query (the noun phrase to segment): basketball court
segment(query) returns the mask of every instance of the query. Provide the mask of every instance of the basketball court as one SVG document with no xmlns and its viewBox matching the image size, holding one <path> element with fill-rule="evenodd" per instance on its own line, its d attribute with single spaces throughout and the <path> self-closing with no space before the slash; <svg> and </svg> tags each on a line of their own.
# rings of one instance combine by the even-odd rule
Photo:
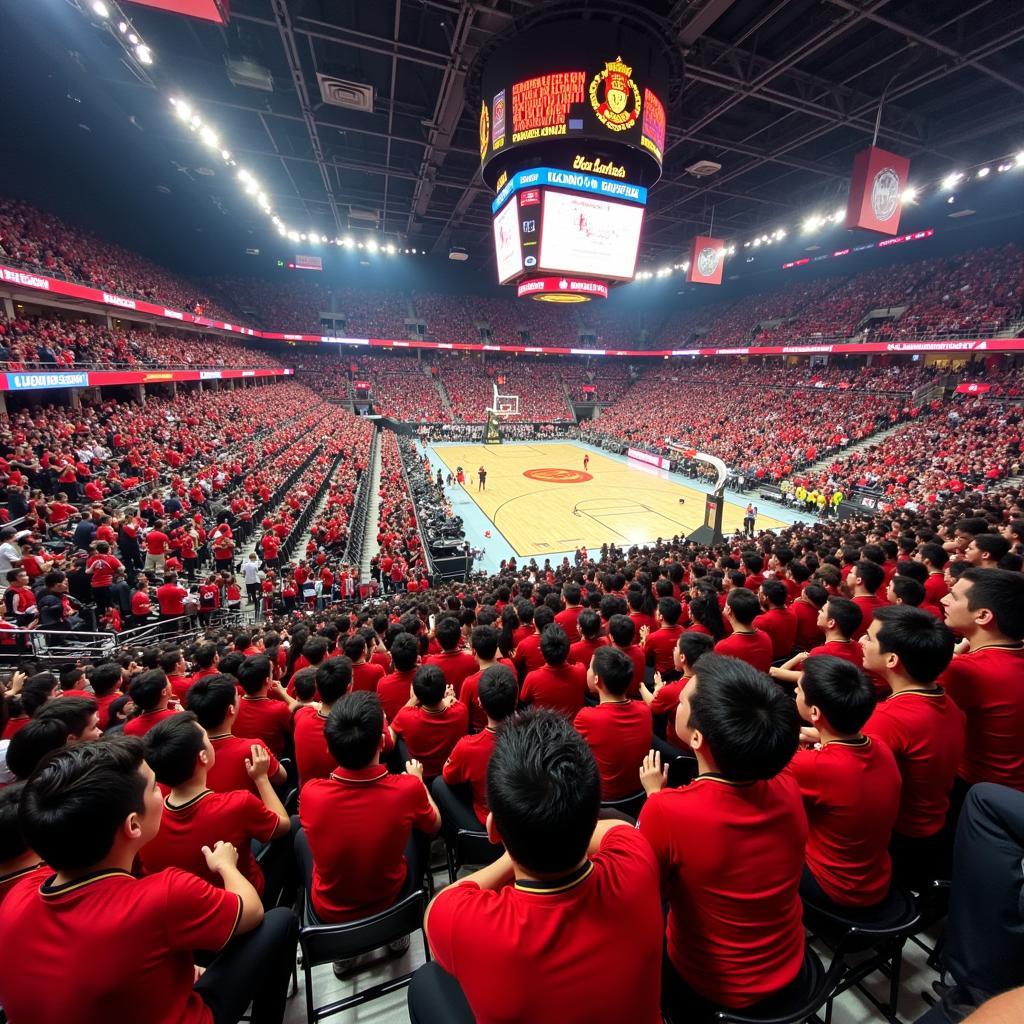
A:
<svg viewBox="0 0 1024 1024">
<path fill-rule="evenodd" d="M 432 462 L 454 472 L 460 465 L 466 473 L 466 486 L 446 488 L 455 512 L 464 518 L 468 535 L 494 555 L 501 537 L 516 556 L 544 558 L 571 554 L 581 545 L 593 550 L 610 541 L 624 547 L 652 542 L 661 537 L 689 534 L 703 522 L 705 493 L 673 474 L 572 442 L 509 442 L 499 445 L 442 443 L 431 447 Z M 722 529 L 728 534 L 741 527 L 745 505 L 726 499 Z M 787 523 L 760 513 L 757 522 L 758 529 L 781 528 Z M 483 466 L 487 473 L 485 490 L 478 489 L 478 469 Z M 589 463 L 584 470 L 584 458 L 589 454 Z M 492 538 L 482 536 L 488 528 Z"/>
</svg>

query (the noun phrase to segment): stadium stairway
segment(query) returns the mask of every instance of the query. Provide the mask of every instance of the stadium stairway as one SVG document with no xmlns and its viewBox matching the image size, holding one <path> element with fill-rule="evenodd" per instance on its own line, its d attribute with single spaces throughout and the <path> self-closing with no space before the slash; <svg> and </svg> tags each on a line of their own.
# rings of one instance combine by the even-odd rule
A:
<svg viewBox="0 0 1024 1024">
<path fill-rule="evenodd" d="M 454 419 L 454 414 L 449 397 L 440 377 L 438 376 L 432 378 L 437 391 L 443 406 L 450 419 Z"/>
<path fill-rule="evenodd" d="M 379 509 L 380 505 L 379 494 L 382 464 L 380 445 L 375 445 L 373 462 L 370 468 L 371 474 L 369 483 L 370 487 L 366 523 L 366 535 L 364 540 L 359 573 L 361 581 L 369 579 L 371 559 L 379 552 L 378 534 L 379 528 Z M 439 393 L 443 394 L 438 380 Z"/>
<path fill-rule="evenodd" d="M 865 439 L 839 452 L 835 452 L 808 465 L 800 468 L 796 475 L 814 474 L 828 468 L 837 459 L 844 459 L 854 453 L 879 443 L 889 436 L 907 425 L 906 422 L 900 422 L 893 426 L 877 432 Z"/>
</svg>

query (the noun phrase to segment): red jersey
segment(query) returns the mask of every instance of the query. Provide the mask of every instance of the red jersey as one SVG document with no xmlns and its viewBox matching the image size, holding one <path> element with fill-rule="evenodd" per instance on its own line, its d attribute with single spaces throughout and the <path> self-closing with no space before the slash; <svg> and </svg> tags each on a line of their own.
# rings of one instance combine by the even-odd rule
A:
<svg viewBox="0 0 1024 1024">
<path fill-rule="evenodd" d="M 232 842 L 238 851 L 238 868 L 262 896 L 265 876 L 252 854 L 251 840 L 269 842 L 278 825 L 279 818 L 251 793 L 240 791 L 221 793 L 207 790 L 183 804 L 173 805 L 166 798 L 159 832 L 138 854 L 145 874 L 153 874 L 166 868 L 179 868 L 198 876 L 217 888 L 223 888 L 220 876 L 209 871 L 201 849 L 204 845 L 213 849 L 218 840 Z"/>
<path fill-rule="evenodd" d="M 471 654 L 462 650 L 451 652 L 445 652 L 427 657 L 423 663 L 437 666 L 441 669 L 447 683 L 453 687 L 457 698 L 459 697 L 462 685 L 465 679 L 478 671 L 478 664 L 475 657 Z"/>
<path fill-rule="evenodd" d="M 676 709 L 679 702 L 679 696 L 689 683 L 691 676 L 663 685 L 655 694 L 649 707 L 653 715 L 666 715 L 666 741 L 681 751 L 690 752 L 689 744 L 685 743 L 678 735 L 675 728 Z"/>
<path fill-rule="evenodd" d="M 2 905 L 5 898 L 18 884 L 31 877 L 33 886 L 39 886 L 49 877 L 54 874 L 53 869 L 41 863 L 37 865 L 26 867 L 16 871 L 0 876 L 0 905 Z"/>
<path fill-rule="evenodd" d="M 941 607 L 942 598 L 949 593 L 949 589 L 945 581 L 944 573 L 939 571 L 930 571 L 924 584 L 925 596 L 923 603 L 929 604 Z"/>
<path fill-rule="evenodd" d="M 592 640 L 582 639 L 571 644 L 567 661 L 580 665 L 585 669 L 589 668 L 594 652 L 600 648 L 609 645 L 611 641 L 608 637 L 599 637 Z"/>
<path fill-rule="evenodd" d="M 761 672 L 768 673 L 773 661 L 773 646 L 771 637 L 765 632 L 758 630 L 752 633 L 734 632 L 717 643 L 713 649 L 714 653 L 739 658 Z"/>
<path fill-rule="evenodd" d="M 131 600 L 131 610 L 133 615 L 139 617 L 146 617 L 152 612 L 152 603 L 149 593 L 140 590 L 133 593 Z"/>
<path fill-rule="evenodd" d="M 264 696 L 254 697 L 243 695 L 240 700 L 235 722 L 235 726 L 242 735 L 254 737 L 263 741 L 272 752 L 279 757 L 285 752 L 287 740 L 291 734 L 293 725 L 291 712 L 286 702 Z"/>
<path fill-rule="evenodd" d="M 545 664 L 540 648 L 540 634 L 534 632 L 518 642 L 513 655 L 513 660 L 521 676 L 525 673 L 533 672 Z"/>
<path fill-rule="evenodd" d="M 586 677 L 588 671 L 582 666 L 566 662 L 559 666 L 545 665 L 527 674 L 522 687 L 520 698 L 523 703 L 552 708 L 572 719 L 583 706 L 587 689 Z"/>
<path fill-rule="evenodd" d="M 376 692 L 378 686 L 386 672 L 378 665 L 368 662 L 353 665 L 351 691 L 363 691 Z"/>
<path fill-rule="evenodd" d="M 672 626 L 665 626 L 648 634 L 642 646 L 649 664 L 653 664 L 656 671 L 662 674 L 674 671 L 673 653 L 683 629 L 679 624 Z"/>
<path fill-rule="evenodd" d="M 113 1020 L 129 1020 L 136 1024 L 212 1024 L 215 1017 L 194 987 L 194 950 L 220 951 L 234 935 L 242 910 L 240 898 L 184 871 L 171 869 L 139 879 L 121 870 L 104 871 L 60 886 L 29 881 L 15 887 L 5 900 L 0 921 L 0 942 L 5 953 L 0 963 L 0 988 L 6 1013 L 14 1021 L 73 1021 L 77 1024 L 108 1024 Z M 57 952 L 68 948 L 104 950 L 108 958 L 101 970 L 86 959 L 70 960 Z"/>
<path fill-rule="evenodd" d="M 167 535 L 161 531 L 153 529 L 149 531 L 145 538 L 145 546 L 148 554 L 156 556 L 168 554 L 169 549 L 169 539 Z"/>
<path fill-rule="evenodd" d="M 97 554 L 90 557 L 87 561 L 87 569 L 91 569 L 91 587 L 97 588 L 109 587 L 113 581 L 114 573 L 124 567 L 117 558 L 110 554 Z"/>
<path fill-rule="evenodd" d="M 753 622 L 753 626 L 768 634 L 771 639 L 772 647 L 772 661 L 788 657 L 792 652 L 796 638 L 798 626 L 798 621 L 794 612 L 788 608 L 773 608 L 756 617 Z"/>
<path fill-rule="evenodd" d="M 410 700 L 412 682 L 416 672 L 415 668 L 406 672 L 394 672 L 381 678 L 377 684 L 376 691 L 385 715 L 389 720 L 393 720 L 399 712 Z"/>
<path fill-rule="evenodd" d="M 901 778 L 894 756 L 887 746 L 866 737 L 858 741 L 832 741 L 817 749 L 802 749 L 794 755 L 789 768 L 801 788 L 810 829 L 805 855 L 808 867 L 827 896 L 841 905 L 868 907 L 881 902 L 889 892 L 892 868 L 888 847 L 899 811 Z"/>
<path fill-rule="evenodd" d="M 437 822 L 424 785 L 415 776 L 390 774 L 384 766 L 374 765 L 358 770 L 338 768 L 328 779 L 313 779 L 303 787 L 299 816 L 313 857 L 312 902 L 318 916 L 325 922 L 343 922 L 367 917 L 391 906 L 404 885 L 406 874 L 405 847 L 413 827 L 432 833 Z"/>
<path fill-rule="evenodd" d="M 458 740 L 468 733 L 468 707 L 457 701 L 449 707 L 439 711 L 431 711 L 421 705 L 403 707 L 392 723 L 392 730 L 404 740 L 410 756 L 422 762 L 425 778 L 440 775 L 444 764 Z"/>
<path fill-rule="evenodd" d="M 858 630 L 850 638 L 856 642 L 866 631 L 872 620 L 874 611 L 878 608 L 885 606 L 887 603 L 876 595 L 861 596 L 852 598 L 853 602 L 860 608 L 862 615 L 862 622 Z"/>
<path fill-rule="evenodd" d="M 605 701 L 593 707 L 584 707 L 575 715 L 574 726 L 586 741 L 594 756 L 600 772 L 602 800 L 618 800 L 640 792 L 639 769 L 650 748 L 653 733 L 652 712 L 643 702 L 625 698 L 620 701 Z"/>
<path fill-rule="evenodd" d="M 795 643 L 800 650 L 808 650 L 824 641 L 824 634 L 817 624 L 819 609 L 808 600 L 798 599 L 790 605 L 791 612 L 796 616 L 797 624 Z"/>
<path fill-rule="evenodd" d="M 124 734 L 141 738 L 156 725 L 177 713 L 177 711 L 167 708 L 144 712 L 126 721 L 124 727 Z"/>
<path fill-rule="evenodd" d="M 647 842 L 630 827 L 614 827 L 605 834 L 598 850 L 581 868 L 557 882 L 543 884 L 523 881 L 494 890 L 481 890 L 476 883 L 463 880 L 443 890 L 432 905 L 428 925 L 429 946 L 439 965 L 458 978 L 477 1024 L 503 1024 L 510 1021 L 528 1021 L 532 1024 L 563 1024 L 567 1021 L 629 1021 L 633 1024 L 660 1024 L 660 977 L 662 925 L 657 865 Z"/>
<path fill-rule="evenodd" d="M 298 710 L 294 717 L 294 738 L 295 756 L 300 786 L 315 778 L 328 778 L 332 772 L 340 767 L 328 748 L 324 732 L 324 727 L 328 716 L 315 707 L 305 707 Z"/>
<path fill-rule="evenodd" d="M 939 681 L 966 716 L 966 740 L 958 774 L 968 783 L 993 782 L 1024 791 L 1024 646 L 1019 644 L 1012 646 L 987 646 L 954 658 Z"/>
<path fill-rule="evenodd" d="M 910 837 L 929 837 L 943 829 L 950 804 L 949 796 L 964 749 L 965 722 L 963 713 L 940 687 L 932 689 L 910 690 L 894 694 L 878 705 L 863 730 L 865 734 L 886 743 L 895 755 L 902 779 L 901 802 L 895 831 Z"/>
<path fill-rule="evenodd" d="M 217 792 L 225 792 L 233 790 L 246 790 L 258 795 L 256 784 L 249 776 L 245 767 L 245 761 L 251 757 L 251 748 L 255 743 L 266 749 L 270 757 L 269 776 L 273 781 L 281 766 L 262 740 L 228 734 L 217 736 L 210 736 L 211 743 L 215 751 L 215 764 L 208 770 L 207 781 L 208 787 Z"/>
<path fill-rule="evenodd" d="M 182 616 L 184 612 L 184 600 L 188 593 L 185 589 L 176 583 L 165 583 L 156 589 L 155 595 L 161 615 L 169 617 Z"/>
<path fill-rule="evenodd" d="M 556 614 L 554 620 L 563 630 L 571 643 L 581 639 L 581 635 L 578 628 L 578 618 L 582 610 L 582 606 L 569 607 Z"/>
<path fill-rule="evenodd" d="M 487 767 L 495 746 L 495 729 L 485 728 L 476 734 L 461 737 L 456 744 L 443 767 L 442 776 L 445 782 L 450 785 L 468 784 L 471 788 L 473 797 L 473 810 L 481 824 L 485 824 L 489 810 L 486 798 L 486 783 Z"/>
<path fill-rule="evenodd" d="M 663 887 L 668 895 L 667 949 L 669 958 L 683 980 L 707 1000 L 736 1010 L 754 1004 L 788 985 L 802 969 L 805 945 L 799 889 L 808 825 L 796 780 L 786 775 L 737 786 L 716 775 L 705 774 L 684 788 L 663 790 L 649 798 L 639 816 L 638 831 L 650 841 L 659 862 Z"/>
</svg>

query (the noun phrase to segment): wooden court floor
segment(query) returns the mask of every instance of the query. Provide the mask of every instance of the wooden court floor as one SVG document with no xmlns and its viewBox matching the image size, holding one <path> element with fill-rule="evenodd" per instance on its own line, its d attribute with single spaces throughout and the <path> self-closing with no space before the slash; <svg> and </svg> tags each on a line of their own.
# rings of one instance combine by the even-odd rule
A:
<svg viewBox="0 0 1024 1024">
<path fill-rule="evenodd" d="M 501 445 L 466 444 L 433 448 L 436 454 L 453 472 L 460 465 L 466 472 L 466 492 L 519 556 L 531 557 L 570 552 L 583 544 L 592 549 L 610 541 L 622 546 L 654 542 L 658 538 L 693 532 L 703 520 L 705 494 L 651 467 L 624 463 L 570 443 L 550 444 L 509 443 Z M 744 507 L 727 501 L 722 528 L 727 534 L 742 525 Z M 757 527 L 767 529 L 786 525 L 760 513 Z M 477 471 L 482 464 L 487 470 L 486 489 L 478 490 Z M 590 458 L 585 480 L 583 460 L 588 451 Z"/>
</svg>

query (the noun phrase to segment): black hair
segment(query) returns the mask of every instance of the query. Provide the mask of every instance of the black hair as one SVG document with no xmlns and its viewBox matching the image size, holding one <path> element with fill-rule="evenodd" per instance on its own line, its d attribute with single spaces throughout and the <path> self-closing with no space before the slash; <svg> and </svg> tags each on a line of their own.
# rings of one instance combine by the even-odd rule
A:
<svg viewBox="0 0 1024 1024">
<path fill-rule="evenodd" d="M 800 723 L 792 698 L 764 675 L 739 659 L 709 653 L 702 657 L 697 671 L 697 685 L 688 691 L 690 710 L 689 728 L 701 732 L 718 771 L 729 781 L 765 780 L 772 778 L 785 768 L 798 748 Z"/>
<path fill-rule="evenodd" d="M 716 641 L 709 635 L 694 631 L 685 631 L 678 637 L 677 646 L 692 671 L 695 667 L 698 661 L 702 656 L 712 651 Z"/>
<path fill-rule="evenodd" d="M 141 771 L 144 749 L 140 740 L 132 737 L 117 737 L 66 747 L 52 754 L 36 769 L 23 791 L 19 819 L 26 842 L 49 866 L 58 871 L 76 871 L 93 866 L 109 854 L 119 829 L 130 814 L 144 812 L 147 780 Z"/>
<path fill-rule="evenodd" d="M 978 549 L 989 555 L 992 562 L 996 563 L 1010 551 L 1010 542 L 1001 535 L 993 533 L 982 533 L 975 536 L 973 542 Z"/>
<path fill-rule="evenodd" d="M 909 560 L 902 560 L 897 565 L 895 576 L 909 578 L 924 585 L 929 575 L 929 571 L 925 565 L 921 562 Z"/>
<path fill-rule="evenodd" d="M 609 694 L 619 697 L 625 696 L 632 681 L 634 668 L 633 660 L 615 646 L 607 645 L 599 648 L 594 652 L 592 666 L 595 674 Z"/>
<path fill-rule="evenodd" d="M 58 685 L 57 677 L 52 672 L 40 672 L 30 677 L 23 685 L 20 696 L 23 711 L 31 718 L 49 699 L 51 695 Z"/>
<path fill-rule="evenodd" d="M 594 757 L 583 738 L 561 715 L 549 710 L 532 710 L 507 721 L 499 733 L 489 764 L 486 782 L 487 801 L 497 829 L 513 859 L 529 871 L 544 875 L 563 874 L 573 869 L 585 855 L 596 823 L 600 805 L 600 778 Z"/>
<path fill-rule="evenodd" d="M 758 575 L 762 570 L 764 565 L 764 561 L 761 555 L 752 550 L 746 550 L 741 553 L 742 562 L 751 575 Z"/>
<path fill-rule="evenodd" d="M 303 669 L 293 675 L 290 684 L 294 688 L 297 698 L 301 701 L 307 703 L 315 699 L 317 692 L 317 686 L 316 679 L 319 669 L 311 666 Z"/>
<path fill-rule="evenodd" d="M 634 643 L 636 634 L 635 623 L 626 615 L 614 615 L 608 622 L 608 632 L 614 644 L 621 648 L 629 647 Z"/>
<path fill-rule="evenodd" d="M 160 669 L 152 669 L 135 676 L 132 681 L 129 688 L 129 695 L 132 701 L 140 711 L 149 711 L 155 709 L 159 703 L 162 694 L 169 684 L 166 674 Z"/>
<path fill-rule="evenodd" d="M 94 667 L 89 673 L 89 682 L 96 696 L 105 696 L 115 691 L 121 684 L 123 673 L 120 664 L 109 662 Z"/>
<path fill-rule="evenodd" d="M 251 695 L 259 692 L 264 685 L 268 682 L 271 676 L 271 668 L 270 659 L 263 653 L 246 657 L 236 673 L 239 682 L 246 694 Z"/>
<path fill-rule="evenodd" d="M 541 636 L 540 645 L 541 654 L 548 665 L 557 667 L 565 662 L 570 650 L 570 643 L 562 627 L 557 624 L 549 624 L 544 630 Z"/>
<path fill-rule="evenodd" d="M 921 545 L 918 550 L 921 557 L 931 563 L 935 570 L 941 571 L 949 560 L 949 555 L 939 543 L 928 542 Z"/>
<path fill-rule="evenodd" d="M 397 635 L 392 642 L 389 649 L 395 671 L 406 672 L 413 669 L 419 656 L 419 642 L 416 637 L 406 631 Z"/>
<path fill-rule="evenodd" d="M 29 847 L 24 838 L 19 820 L 19 810 L 25 783 L 17 782 L 0 789 L 0 863 L 6 863 L 28 852 Z"/>
<path fill-rule="evenodd" d="M 722 639 L 725 635 L 726 631 L 717 595 L 712 591 L 702 588 L 700 593 L 691 602 L 689 608 L 692 619 L 709 630 L 712 637 L 715 641 Z"/>
<path fill-rule="evenodd" d="M 245 660 L 245 656 L 240 652 L 235 650 L 231 650 L 222 656 L 218 664 L 218 670 L 220 674 L 230 675 L 237 681 L 239 671 Z"/>
<path fill-rule="evenodd" d="M 877 636 L 880 652 L 896 654 L 910 678 L 921 684 L 932 684 L 949 664 L 952 658 L 955 642 L 953 634 L 943 622 L 927 611 L 907 606 L 885 606 L 874 610 L 874 619 L 881 623 Z"/>
<path fill-rule="evenodd" d="M 333 704 L 345 694 L 351 686 L 353 674 L 353 664 L 350 658 L 346 656 L 339 656 L 327 660 L 314 670 L 315 674 L 316 688 L 319 693 L 321 700 L 329 704 Z"/>
<path fill-rule="evenodd" d="M 554 622 L 554 612 L 544 604 L 535 609 L 533 618 L 533 622 L 537 630 L 542 634 L 545 628 Z"/>
<path fill-rule="evenodd" d="M 596 612 L 591 609 L 584 609 L 580 613 L 577 619 L 577 627 L 582 637 L 588 640 L 594 640 L 600 635 L 602 624 L 601 616 Z"/>
<path fill-rule="evenodd" d="M 212 668 L 217 653 L 217 649 L 216 644 L 209 642 L 204 642 L 197 645 L 192 654 L 191 660 L 194 665 L 201 670 Z"/>
<path fill-rule="evenodd" d="M 357 632 L 349 635 L 345 640 L 343 647 L 344 655 L 354 662 L 358 661 L 364 656 L 367 647 L 365 639 L 361 633 Z"/>
<path fill-rule="evenodd" d="M 493 721 L 503 721 L 509 718 L 515 710 L 519 692 L 518 683 L 513 671 L 506 666 L 502 664 L 491 666 L 484 670 L 480 677 L 478 690 L 480 703 L 487 714 Z"/>
<path fill-rule="evenodd" d="M 158 667 L 168 675 L 176 668 L 183 655 L 180 649 L 176 648 L 161 652 L 157 660 Z"/>
<path fill-rule="evenodd" d="M 863 559 L 855 563 L 854 572 L 858 577 L 862 586 L 871 594 L 875 594 L 881 586 L 885 578 L 885 571 L 875 562 Z"/>
<path fill-rule="evenodd" d="M 233 677 L 219 673 L 198 679 L 188 690 L 185 701 L 186 708 L 195 714 L 200 724 L 209 731 L 221 726 L 230 709 L 238 699 L 237 685 Z"/>
<path fill-rule="evenodd" d="M 657 610 L 664 623 L 669 626 L 673 626 L 677 624 L 682 613 L 682 607 L 679 601 L 673 597 L 667 596 L 663 596 L 658 601 Z"/>
<path fill-rule="evenodd" d="M 809 583 L 803 590 L 803 595 L 816 607 L 820 610 L 828 602 L 829 598 L 827 589 L 823 586 L 817 583 Z"/>
<path fill-rule="evenodd" d="M 196 759 L 204 747 L 203 735 L 195 715 L 189 712 L 182 712 L 162 721 L 148 731 L 143 739 L 146 759 L 160 784 L 174 788 L 189 780 L 195 771 Z"/>
<path fill-rule="evenodd" d="M 783 607 L 786 602 L 788 594 L 785 585 L 780 581 L 776 579 L 765 579 L 761 585 L 761 590 L 769 604 L 774 607 Z"/>
<path fill-rule="evenodd" d="M 749 626 L 761 611 L 760 605 L 756 596 L 753 592 L 745 588 L 737 588 L 730 591 L 726 600 L 729 608 L 737 622 L 745 626 Z"/>
<path fill-rule="evenodd" d="M 859 606 L 852 600 L 840 597 L 829 597 L 827 604 L 826 617 L 834 622 L 836 627 L 845 639 L 850 639 L 859 630 L 863 622 L 863 614 Z"/>
<path fill-rule="evenodd" d="M 428 664 L 419 666 L 414 676 L 412 686 L 414 694 L 421 704 L 428 705 L 436 705 L 443 699 L 447 683 L 443 671 L 436 665 Z"/>
<path fill-rule="evenodd" d="M 333 706 L 324 727 L 324 735 L 331 754 L 342 768 L 355 769 L 365 768 L 371 763 L 380 748 L 383 732 L 384 717 L 379 699 L 375 693 L 367 691 L 356 691 L 344 695 Z"/>
<path fill-rule="evenodd" d="M 987 609 L 992 612 L 998 631 L 1014 640 L 1024 639 L 1024 577 L 1019 573 L 1001 569 L 985 569 L 974 567 L 963 573 L 961 578 L 971 584 L 966 596 L 969 610 Z"/>
<path fill-rule="evenodd" d="M 874 710 L 877 700 L 873 687 L 861 670 L 850 661 L 832 656 L 822 655 L 806 658 L 801 667 L 801 686 L 807 706 L 818 706 L 831 728 L 844 735 L 851 735 L 859 732 Z"/>
<path fill-rule="evenodd" d="M 493 660 L 497 654 L 499 638 L 499 632 L 492 626 L 477 626 L 471 631 L 470 642 L 473 652 L 481 659 L 485 661 Z"/>
<path fill-rule="evenodd" d="M 6 757 L 8 769 L 19 779 L 27 779 L 43 759 L 50 753 L 67 745 L 69 735 L 78 735 L 85 729 L 96 710 L 95 702 L 84 698 L 62 698 L 50 704 L 67 704 L 73 701 L 79 707 L 62 709 L 72 714 L 45 714 L 42 709 L 10 739 Z"/>
<path fill-rule="evenodd" d="M 921 605 L 925 597 L 925 588 L 918 580 L 898 574 L 892 578 L 891 584 L 894 592 L 902 605 L 916 607 Z"/>
<path fill-rule="evenodd" d="M 600 599 L 598 605 L 601 618 L 606 622 L 615 614 L 627 614 L 629 610 L 629 606 L 624 598 L 616 594 L 605 594 Z"/>
<path fill-rule="evenodd" d="M 580 603 L 582 596 L 582 591 L 579 585 L 575 583 L 569 582 L 562 587 L 562 594 L 567 604 L 576 605 Z"/>
</svg>

